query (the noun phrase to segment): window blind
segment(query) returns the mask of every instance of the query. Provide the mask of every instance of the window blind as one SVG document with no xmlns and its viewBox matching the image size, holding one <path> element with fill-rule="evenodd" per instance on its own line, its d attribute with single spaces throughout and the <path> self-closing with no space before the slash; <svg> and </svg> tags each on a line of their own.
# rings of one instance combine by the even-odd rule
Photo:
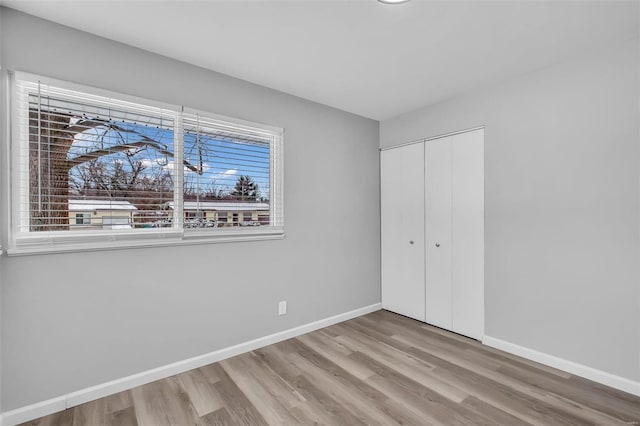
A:
<svg viewBox="0 0 640 426">
<path fill-rule="evenodd" d="M 169 167 L 174 155 L 174 140 L 175 112 L 62 89 L 37 82 L 20 81 L 17 85 L 19 96 L 17 109 L 23 143 L 18 160 L 22 170 L 19 183 L 23 197 L 18 206 L 20 230 L 33 232 L 54 231 L 129 229 L 145 227 L 152 220 L 162 218 L 162 206 L 173 199 L 173 169 Z M 93 220 L 77 222 L 76 214 L 88 215 Z"/>
<path fill-rule="evenodd" d="M 271 198 L 272 183 L 271 176 L 271 158 L 273 135 L 227 125 L 195 114 L 183 114 L 184 137 L 184 159 L 197 167 L 193 170 L 185 170 L 183 196 L 185 213 L 189 215 L 184 227 L 195 228 L 272 225 Z M 232 222 L 223 221 L 219 219 L 227 216 L 223 213 L 239 213 L 239 219 Z"/>
<path fill-rule="evenodd" d="M 16 244 L 68 243 L 78 236 L 86 235 L 86 241 L 101 241 L 100 235 L 108 235 L 109 241 L 131 240 L 141 233 L 146 234 L 189 231 L 206 236 L 282 232 L 283 223 L 282 176 L 282 130 L 271 127 L 224 119 L 210 114 L 188 111 L 178 107 L 164 108 L 146 104 L 64 88 L 32 79 L 16 79 L 14 87 L 14 123 L 19 132 L 12 149 L 13 173 L 12 221 Z"/>
</svg>

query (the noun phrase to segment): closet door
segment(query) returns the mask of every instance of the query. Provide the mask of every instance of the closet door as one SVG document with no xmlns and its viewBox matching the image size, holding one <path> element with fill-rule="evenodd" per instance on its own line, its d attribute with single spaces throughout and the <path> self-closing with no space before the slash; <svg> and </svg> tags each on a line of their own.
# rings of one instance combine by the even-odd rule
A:
<svg viewBox="0 0 640 426">
<path fill-rule="evenodd" d="M 452 329 L 452 214 L 452 137 L 448 137 L 425 142 L 425 193 L 426 197 L 425 210 L 426 271 L 425 322 L 450 330 Z"/>
<path fill-rule="evenodd" d="M 482 339 L 484 331 L 484 129 L 473 131 L 453 136 L 452 211 L 453 267 L 452 271 L 453 305 L 453 331 L 477 339 Z"/>
<path fill-rule="evenodd" d="M 424 241 L 424 143 L 418 143 L 412 145 L 381 151 L 381 236 L 382 258 L 382 302 L 383 308 L 424 322 L 425 305 Z"/>
</svg>

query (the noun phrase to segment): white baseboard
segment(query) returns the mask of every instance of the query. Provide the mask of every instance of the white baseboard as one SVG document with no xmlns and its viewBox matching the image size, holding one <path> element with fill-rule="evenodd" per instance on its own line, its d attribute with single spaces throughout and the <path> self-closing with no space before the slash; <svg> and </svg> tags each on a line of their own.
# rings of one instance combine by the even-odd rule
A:
<svg viewBox="0 0 640 426">
<path fill-rule="evenodd" d="M 197 368 L 257 349 L 325 327 L 376 311 L 381 309 L 381 303 L 377 303 L 283 331 L 202 355 L 149 370 L 119 379 L 87 388 L 51 399 L 2 413 L 0 420 L 1 426 L 11 426 L 41 417 L 87 402 L 187 371 Z"/>
<path fill-rule="evenodd" d="M 4 413 L 3 412 L 0 420 L 2 425 L 2 426 L 6 425 L 11 426 L 32 420 L 41 417 L 57 412 L 62 411 L 66 409 L 66 400 L 65 396 L 61 396 L 47 400 Z"/>
<path fill-rule="evenodd" d="M 562 370 L 567 372 L 611 387 L 635 395 L 640 396 L 640 383 L 632 380 L 561 358 L 518 345 L 499 339 L 488 336 L 484 336 L 482 343 L 488 346 L 552 367 Z"/>
</svg>

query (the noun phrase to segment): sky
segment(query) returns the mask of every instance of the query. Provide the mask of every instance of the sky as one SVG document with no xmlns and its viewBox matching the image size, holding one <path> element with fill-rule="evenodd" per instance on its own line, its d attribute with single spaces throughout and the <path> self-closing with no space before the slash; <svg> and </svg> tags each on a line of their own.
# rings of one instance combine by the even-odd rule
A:
<svg viewBox="0 0 640 426">
<path fill-rule="evenodd" d="M 232 191 L 239 176 L 249 174 L 258 185 L 261 197 L 269 198 L 269 143 L 255 143 L 212 134 L 198 134 L 184 132 L 184 159 L 192 166 L 203 171 L 200 175 L 186 167 L 184 169 L 185 186 L 198 187 L 204 192 L 211 189 L 220 189 L 226 192 Z M 141 161 L 146 168 L 145 173 L 152 175 L 167 171 L 172 172 L 175 166 L 173 158 L 167 152 L 173 152 L 173 131 L 163 128 L 119 121 L 113 121 L 122 131 L 105 131 L 104 127 L 89 129 L 77 135 L 68 156 L 70 158 L 100 149 L 105 149 L 121 144 L 138 142 L 147 137 L 151 144 L 137 149 L 111 154 L 101 157 L 102 161 L 122 161 L 127 168 L 127 154 L 131 155 L 132 160 Z M 71 175 L 75 174 L 72 168 Z"/>
</svg>

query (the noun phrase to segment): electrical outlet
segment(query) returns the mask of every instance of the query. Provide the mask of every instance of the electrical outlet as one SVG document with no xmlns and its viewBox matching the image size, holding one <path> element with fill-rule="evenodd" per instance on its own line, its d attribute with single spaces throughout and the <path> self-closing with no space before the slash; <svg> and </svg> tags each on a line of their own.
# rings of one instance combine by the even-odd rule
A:
<svg viewBox="0 0 640 426">
<path fill-rule="evenodd" d="M 281 301 L 279 302 L 278 313 L 280 315 L 285 315 L 287 312 L 287 301 Z"/>
</svg>

